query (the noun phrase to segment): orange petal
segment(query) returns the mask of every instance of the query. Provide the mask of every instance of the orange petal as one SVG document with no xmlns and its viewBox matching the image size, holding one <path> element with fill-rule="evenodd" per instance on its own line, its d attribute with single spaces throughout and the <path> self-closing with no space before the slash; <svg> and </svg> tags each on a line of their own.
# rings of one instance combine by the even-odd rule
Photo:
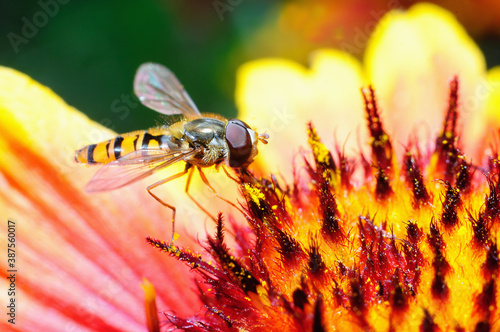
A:
<svg viewBox="0 0 500 332">
<path fill-rule="evenodd" d="M 143 331 L 147 325 L 140 283 L 144 276 L 153 283 L 158 291 L 157 303 L 160 309 L 187 313 L 201 304 L 195 296 L 186 296 L 185 290 L 193 286 L 187 268 L 179 268 L 173 259 L 152 249 L 144 240 L 148 236 L 170 239 L 170 213 L 145 193 L 144 183 L 108 193 L 89 195 L 82 190 L 96 169 L 76 165 L 73 161 L 74 150 L 86 144 L 110 137 L 113 133 L 97 125 L 65 103 L 49 89 L 40 85 L 28 77 L 11 69 L 0 67 L 0 182 L 2 186 L 0 193 L 0 208 L 4 225 L 1 229 L 0 245 L 6 249 L 7 218 L 15 223 L 18 279 L 16 296 L 20 309 L 18 318 L 23 330 L 58 330 L 71 328 L 86 331 L 114 330 L 127 331 Z M 179 197 L 176 201 L 180 210 L 178 224 L 196 224 L 196 220 L 181 212 L 192 208 L 192 203 Z M 6 289 L 7 262 L 5 258 L 1 262 L 2 286 Z M 186 235 L 179 240 L 179 244 L 197 246 L 196 240 Z M 170 196 L 175 197 L 184 186 L 183 182 L 167 186 L 174 191 Z M 5 319 L 0 322 L 1 329 L 9 327 Z M 204 216 L 198 224 L 203 227 Z M 1 296 L 6 304 L 5 291 Z M 170 264 L 176 264 L 176 268 L 169 268 Z"/>
</svg>

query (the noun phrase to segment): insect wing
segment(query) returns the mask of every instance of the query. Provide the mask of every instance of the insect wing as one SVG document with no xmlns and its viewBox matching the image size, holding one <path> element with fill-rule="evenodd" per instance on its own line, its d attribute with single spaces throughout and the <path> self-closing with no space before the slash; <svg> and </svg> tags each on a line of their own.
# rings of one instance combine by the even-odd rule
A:
<svg viewBox="0 0 500 332">
<path fill-rule="evenodd" d="M 167 68 L 159 64 L 153 63 L 146 63 L 141 65 L 137 71 L 134 81 L 134 90 L 141 103 L 146 106 L 161 113 L 169 115 L 176 114 L 183 114 L 187 116 L 199 116 L 200 112 L 175 75 Z"/>
<path fill-rule="evenodd" d="M 86 192 L 93 192 L 106 191 L 116 189 L 132 183 L 147 177 L 177 162 L 185 159 L 197 153 L 197 149 L 188 149 L 176 151 L 166 151 L 158 149 L 151 149 L 136 151 L 128 154 L 119 159 L 104 165 L 93 177 L 86 187 Z"/>
</svg>

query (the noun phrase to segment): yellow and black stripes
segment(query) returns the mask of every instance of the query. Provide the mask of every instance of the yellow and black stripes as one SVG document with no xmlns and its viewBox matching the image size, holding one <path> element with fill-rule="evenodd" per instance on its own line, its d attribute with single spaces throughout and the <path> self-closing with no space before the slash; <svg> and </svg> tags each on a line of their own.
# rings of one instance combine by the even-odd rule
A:
<svg viewBox="0 0 500 332">
<path fill-rule="evenodd" d="M 110 140 L 95 144 L 91 144 L 77 151 L 76 150 L 75 159 L 78 162 L 88 164 L 106 164 L 134 151 L 155 148 L 160 148 L 164 134 L 153 135 L 147 131 L 137 131 L 125 134 L 116 137 Z"/>
<path fill-rule="evenodd" d="M 117 136 L 113 141 L 113 150 L 114 160 L 119 159 L 122 154 L 122 144 L 124 140 L 125 139 L 121 136 Z M 108 150 L 107 148 L 108 156 L 109 158 L 109 145 L 111 144 L 108 144 Z"/>
<path fill-rule="evenodd" d="M 154 136 L 147 132 L 145 132 L 143 136 L 142 134 L 141 149 L 155 148 L 159 148 L 161 144 L 161 140 L 163 136 L 163 135 Z"/>
</svg>

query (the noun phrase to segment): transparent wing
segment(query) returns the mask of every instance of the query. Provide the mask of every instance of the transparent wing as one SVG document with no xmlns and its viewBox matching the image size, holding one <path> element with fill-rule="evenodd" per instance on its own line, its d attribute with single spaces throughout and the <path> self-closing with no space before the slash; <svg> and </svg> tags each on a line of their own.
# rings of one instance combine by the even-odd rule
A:
<svg viewBox="0 0 500 332">
<path fill-rule="evenodd" d="M 93 192 L 113 190 L 135 182 L 153 174 L 177 162 L 185 159 L 199 152 L 195 148 L 176 151 L 166 151 L 158 149 L 139 150 L 128 154 L 118 159 L 103 166 L 93 177 L 86 187 L 86 192 Z"/>
<path fill-rule="evenodd" d="M 187 116 L 198 116 L 200 113 L 196 106 L 174 74 L 167 68 L 159 64 L 153 63 L 144 63 L 138 69 L 134 81 L 134 90 L 141 103 L 146 106 L 161 113 L 169 115 L 176 114 L 183 114 Z"/>
</svg>

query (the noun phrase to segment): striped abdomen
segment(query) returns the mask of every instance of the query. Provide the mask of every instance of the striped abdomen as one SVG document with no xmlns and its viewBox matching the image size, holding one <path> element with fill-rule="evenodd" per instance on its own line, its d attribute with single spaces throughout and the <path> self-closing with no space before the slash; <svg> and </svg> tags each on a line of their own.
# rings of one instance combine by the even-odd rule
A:
<svg viewBox="0 0 500 332">
<path fill-rule="evenodd" d="M 76 151 L 75 158 L 77 162 L 88 164 L 106 164 L 118 159 L 127 154 L 141 149 L 154 148 L 160 148 L 162 144 L 162 140 L 168 139 L 169 135 L 160 134 L 156 135 L 150 133 L 150 131 L 137 131 L 120 135 L 110 140 L 95 144 L 89 145 L 81 149 Z"/>
</svg>

